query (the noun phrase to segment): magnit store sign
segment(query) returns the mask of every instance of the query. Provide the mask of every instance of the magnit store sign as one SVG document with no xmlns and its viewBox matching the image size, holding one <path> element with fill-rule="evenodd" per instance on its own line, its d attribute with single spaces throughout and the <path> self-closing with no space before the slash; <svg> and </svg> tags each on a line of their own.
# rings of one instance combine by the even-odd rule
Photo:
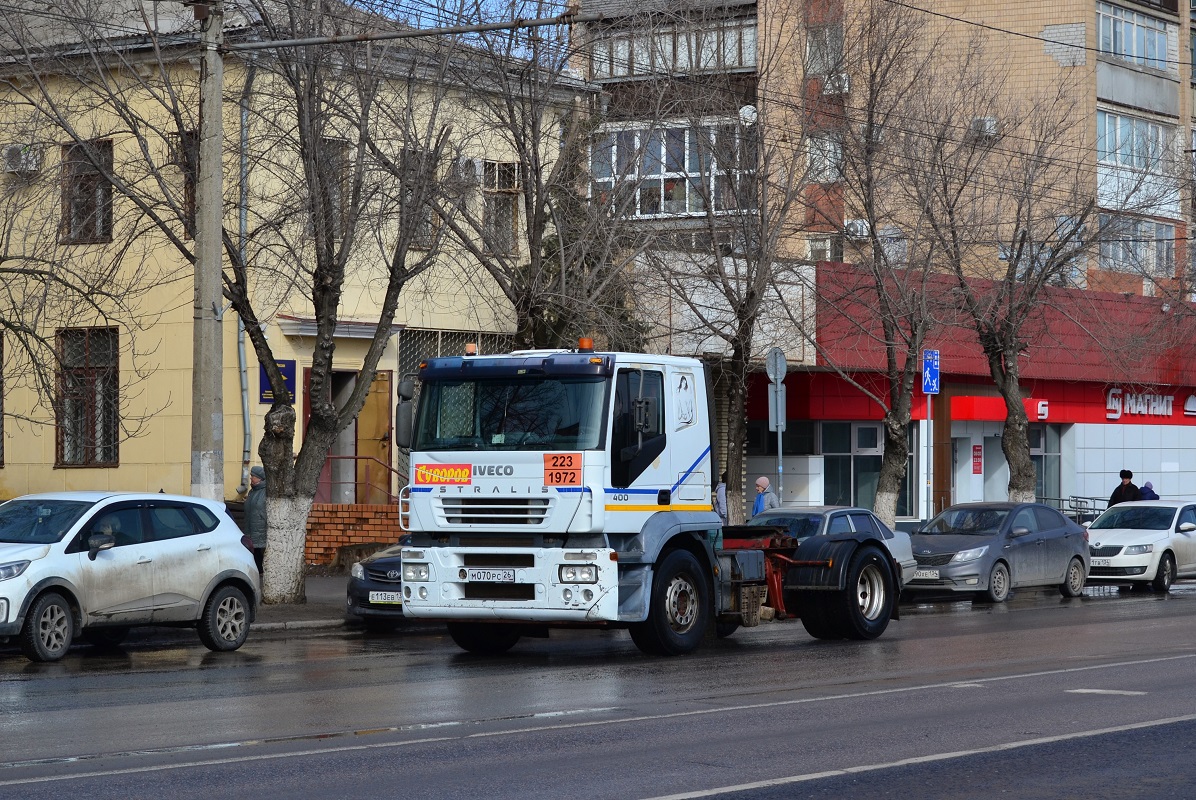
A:
<svg viewBox="0 0 1196 800">
<path fill-rule="evenodd" d="M 1152 393 L 1134 393 L 1115 386 L 1108 389 L 1106 393 L 1106 420 L 1121 420 L 1127 418 L 1141 418 L 1170 419 L 1173 415 L 1175 403 L 1175 396 L 1170 394 Z M 1189 416 L 1196 416 L 1196 394 L 1188 397 L 1184 403 L 1184 415 Z"/>
</svg>

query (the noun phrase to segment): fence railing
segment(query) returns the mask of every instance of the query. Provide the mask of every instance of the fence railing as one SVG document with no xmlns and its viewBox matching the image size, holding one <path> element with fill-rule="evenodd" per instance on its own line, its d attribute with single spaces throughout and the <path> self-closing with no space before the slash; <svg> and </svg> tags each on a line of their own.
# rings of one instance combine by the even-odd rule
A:
<svg viewBox="0 0 1196 800">
<path fill-rule="evenodd" d="M 399 490 L 407 483 L 407 476 L 389 465 L 371 456 L 338 456 L 328 456 L 320 476 L 315 499 L 317 503 L 375 504 L 397 504 Z"/>
<path fill-rule="evenodd" d="M 1090 521 L 1094 519 L 1107 508 L 1108 499 L 1100 497 L 1090 497 L 1073 495 L 1066 498 L 1051 498 L 1047 497 L 1039 498 L 1039 502 L 1055 507 L 1063 513 L 1079 522 Z"/>
</svg>

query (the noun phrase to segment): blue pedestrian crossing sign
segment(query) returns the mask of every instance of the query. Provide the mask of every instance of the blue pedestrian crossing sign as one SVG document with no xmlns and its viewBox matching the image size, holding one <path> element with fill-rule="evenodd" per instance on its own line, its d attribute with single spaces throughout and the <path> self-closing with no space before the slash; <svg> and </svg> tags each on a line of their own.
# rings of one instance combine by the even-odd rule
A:
<svg viewBox="0 0 1196 800">
<path fill-rule="evenodd" d="M 922 387 L 922 392 L 927 395 L 938 394 L 940 390 L 940 350 L 923 350 Z"/>
</svg>

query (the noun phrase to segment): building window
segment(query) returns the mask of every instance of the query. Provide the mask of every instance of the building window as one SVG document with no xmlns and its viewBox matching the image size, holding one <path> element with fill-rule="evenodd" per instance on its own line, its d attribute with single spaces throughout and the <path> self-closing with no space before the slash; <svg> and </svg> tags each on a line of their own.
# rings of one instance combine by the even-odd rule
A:
<svg viewBox="0 0 1196 800">
<path fill-rule="evenodd" d="M 709 210 L 719 213 L 754 209 L 756 205 L 756 172 L 757 154 L 754 137 L 743 133 L 737 124 L 617 130 L 600 134 L 591 148 L 592 199 L 624 216 L 651 218 L 703 215 Z"/>
<path fill-rule="evenodd" d="M 699 30 L 697 25 L 684 27 L 666 26 L 635 31 L 615 30 L 600 32 L 591 45 L 591 75 L 597 80 L 658 74 L 680 74 L 754 68 L 756 64 L 756 28 L 754 20 L 728 20 Z"/>
<path fill-rule="evenodd" d="M 824 502 L 828 505 L 843 505 L 873 508 L 883 453 L 883 438 L 880 422 L 822 422 L 821 427 L 821 447 L 824 463 Z M 896 516 L 901 517 L 912 516 L 914 507 L 914 454 L 918 452 L 916 444 L 916 423 L 907 428 L 908 459 L 904 478 L 898 495 Z"/>
<path fill-rule="evenodd" d="M 1098 161 L 1154 173 L 1161 172 L 1161 163 L 1174 136 L 1175 127 L 1106 111 L 1098 111 L 1097 128 L 1097 141 Z"/>
<path fill-rule="evenodd" d="M 841 141 L 837 136 L 816 136 L 810 138 L 808 148 L 809 181 L 816 183 L 834 183 L 843 179 L 843 157 Z"/>
<path fill-rule="evenodd" d="M 817 76 L 837 75 L 843 72 L 843 59 L 844 37 L 842 23 L 807 28 L 807 74 Z"/>
<path fill-rule="evenodd" d="M 327 204 L 325 212 L 317 208 L 317 213 L 327 213 L 328 232 L 332 240 L 337 241 L 343 239 L 349 225 L 352 184 L 352 145 L 343 139 L 323 138 L 320 142 L 320 152 L 317 159 L 324 184 Z"/>
<path fill-rule="evenodd" d="M 808 252 L 808 260 L 815 263 L 822 262 L 843 262 L 844 258 L 843 251 L 843 242 L 841 237 L 836 235 L 827 235 L 823 236 L 813 235 L 807 240 Z"/>
<path fill-rule="evenodd" d="M 519 162 L 507 162 L 485 161 L 483 167 L 484 214 L 483 225 L 484 246 L 489 253 L 499 255 L 515 255 L 517 250 L 518 200 L 521 187 L 521 170 Z"/>
<path fill-rule="evenodd" d="M 60 329 L 57 334 L 58 355 L 60 360 L 57 409 L 57 466 L 116 466 L 118 461 L 119 425 L 118 390 L 119 366 L 118 331 L 112 328 Z"/>
<path fill-rule="evenodd" d="M 113 188 L 106 175 L 111 174 L 113 166 L 113 150 L 111 140 L 97 140 L 88 142 L 63 146 L 63 216 L 61 238 L 67 244 L 111 242 L 113 222 Z"/>
<path fill-rule="evenodd" d="M 401 211 L 401 218 L 412 220 L 412 224 L 405 226 L 410 248 L 425 250 L 434 246 L 439 228 L 439 217 L 436 212 L 430 187 L 435 184 L 435 167 L 430 152 L 413 149 L 404 149 L 400 155 L 400 167 L 402 174 L 403 197 Z"/>
<path fill-rule="evenodd" d="M 171 163 L 180 170 L 183 178 L 183 191 L 180 210 L 186 238 L 194 238 L 196 219 L 196 195 L 198 175 L 199 145 L 199 131 L 186 131 L 174 137 L 171 155 Z"/>
<path fill-rule="evenodd" d="M 1166 22 L 1144 14 L 1104 2 L 1097 2 L 1098 51 L 1143 66 L 1164 70 L 1168 69 L 1167 56 L 1169 27 Z"/>
<path fill-rule="evenodd" d="M 1036 497 L 1039 502 L 1045 502 L 1059 507 L 1062 500 L 1061 483 L 1061 425 L 1033 424 L 1028 427 L 1028 435 L 1031 457 L 1036 469 Z"/>
<path fill-rule="evenodd" d="M 1100 268 L 1107 270 L 1137 274 L 1149 277 L 1175 277 L 1175 225 L 1168 223 L 1121 215 L 1101 214 L 1099 218 L 1100 232 Z"/>
</svg>

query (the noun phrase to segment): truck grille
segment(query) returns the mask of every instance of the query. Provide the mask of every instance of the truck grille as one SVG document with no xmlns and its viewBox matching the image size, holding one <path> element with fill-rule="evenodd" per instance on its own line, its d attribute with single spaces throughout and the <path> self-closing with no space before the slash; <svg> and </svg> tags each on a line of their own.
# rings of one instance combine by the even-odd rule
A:
<svg viewBox="0 0 1196 800">
<path fill-rule="evenodd" d="M 943 566 L 949 563 L 954 556 L 954 553 L 947 553 L 945 554 L 921 555 L 915 555 L 918 566 L 923 567 Z"/>
<path fill-rule="evenodd" d="M 1122 546 L 1106 546 L 1098 547 L 1090 546 L 1090 556 L 1097 557 L 1109 557 L 1119 555 L 1122 549 Z"/>
<path fill-rule="evenodd" d="M 538 525 L 544 522 L 550 510 L 550 500 L 546 498 L 513 498 L 446 497 L 437 499 L 439 510 L 448 525 Z"/>
</svg>

